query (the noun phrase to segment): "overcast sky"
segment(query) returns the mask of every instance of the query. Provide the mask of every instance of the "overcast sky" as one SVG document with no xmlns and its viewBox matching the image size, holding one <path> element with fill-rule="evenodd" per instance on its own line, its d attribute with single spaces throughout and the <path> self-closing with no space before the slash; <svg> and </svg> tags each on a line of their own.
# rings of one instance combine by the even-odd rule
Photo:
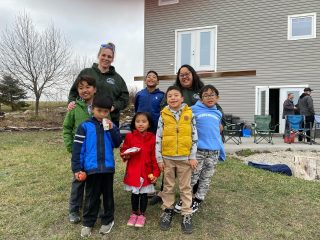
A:
<svg viewBox="0 0 320 240">
<path fill-rule="evenodd" d="M 125 80 L 129 88 L 135 86 L 142 89 L 142 82 L 133 82 L 133 76 L 143 76 L 143 49 L 144 5 L 144 0 L 43 0 L 0 0 L 0 32 L 4 27 L 13 23 L 16 15 L 24 11 L 27 12 L 32 19 L 37 28 L 41 29 L 53 22 L 56 28 L 60 29 L 70 42 L 75 55 L 84 56 L 95 60 L 101 43 L 114 42 L 116 46 L 116 53 L 114 63 L 116 70 Z"/>
</svg>

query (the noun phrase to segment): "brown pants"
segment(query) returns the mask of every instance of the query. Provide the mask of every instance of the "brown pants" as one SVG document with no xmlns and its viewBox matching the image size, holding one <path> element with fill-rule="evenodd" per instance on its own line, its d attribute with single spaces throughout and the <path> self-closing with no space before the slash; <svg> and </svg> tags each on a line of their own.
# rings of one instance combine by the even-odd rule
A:
<svg viewBox="0 0 320 240">
<path fill-rule="evenodd" d="M 163 201 L 162 209 L 172 208 L 175 201 L 175 193 L 174 189 L 176 180 L 177 177 L 179 184 L 180 198 L 182 202 L 182 206 L 181 213 L 182 215 L 191 214 L 192 212 L 191 206 L 192 202 L 191 174 L 192 172 L 191 166 L 187 160 L 172 160 L 164 159 L 164 187 L 161 193 L 161 197 Z"/>
</svg>

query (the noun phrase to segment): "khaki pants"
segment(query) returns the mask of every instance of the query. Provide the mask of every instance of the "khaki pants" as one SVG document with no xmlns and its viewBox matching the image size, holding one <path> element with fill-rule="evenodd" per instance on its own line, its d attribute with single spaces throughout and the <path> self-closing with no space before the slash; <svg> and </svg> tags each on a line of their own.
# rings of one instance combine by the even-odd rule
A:
<svg viewBox="0 0 320 240">
<path fill-rule="evenodd" d="M 177 177 L 179 182 L 180 198 L 182 202 L 182 206 L 181 213 L 182 215 L 191 214 L 192 212 L 191 206 L 192 202 L 191 176 L 192 170 L 190 165 L 187 160 L 172 160 L 164 159 L 164 187 L 162 192 L 161 197 L 163 201 L 162 209 L 172 208 L 175 201 L 175 193 L 174 189 L 176 180 Z"/>
</svg>

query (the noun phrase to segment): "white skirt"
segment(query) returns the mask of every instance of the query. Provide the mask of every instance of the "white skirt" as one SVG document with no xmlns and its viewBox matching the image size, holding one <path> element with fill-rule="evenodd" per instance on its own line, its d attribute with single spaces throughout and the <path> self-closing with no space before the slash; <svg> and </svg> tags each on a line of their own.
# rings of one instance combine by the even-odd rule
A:
<svg viewBox="0 0 320 240">
<path fill-rule="evenodd" d="M 126 184 L 124 184 L 124 190 L 132 192 L 134 194 L 152 193 L 156 192 L 155 191 L 155 188 L 153 184 L 150 184 L 146 186 L 142 186 L 144 181 L 144 179 L 140 177 L 140 187 L 130 186 Z"/>
</svg>

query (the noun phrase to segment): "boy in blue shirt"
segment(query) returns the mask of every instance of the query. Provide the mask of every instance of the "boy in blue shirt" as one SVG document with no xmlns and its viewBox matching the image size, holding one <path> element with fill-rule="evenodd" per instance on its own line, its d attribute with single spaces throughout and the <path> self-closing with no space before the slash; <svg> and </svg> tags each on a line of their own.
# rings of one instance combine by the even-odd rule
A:
<svg viewBox="0 0 320 240">
<path fill-rule="evenodd" d="M 205 85 L 200 91 L 199 95 L 200 97 L 196 104 L 191 107 L 196 119 L 196 126 L 198 135 L 197 154 L 196 158 L 198 162 L 197 168 L 192 172 L 191 185 L 193 187 L 199 179 L 198 189 L 194 196 L 192 203 L 192 211 L 193 213 L 197 211 L 200 204 L 204 199 L 209 189 L 210 183 L 215 170 L 215 167 L 219 159 L 225 160 L 225 156 L 224 147 L 221 136 L 222 126 L 221 122 L 222 118 L 222 113 L 218 110 L 216 105 L 219 98 L 219 92 L 213 85 Z"/>
<path fill-rule="evenodd" d="M 93 117 L 83 123 L 79 126 L 75 135 L 73 146 L 71 163 L 73 172 L 77 180 L 81 181 L 81 175 L 85 172 L 87 176 L 85 188 L 85 203 L 83 213 L 83 227 L 81 231 L 81 237 L 90 237 L 92 228 L 97 220 L 100 204 L 100 195 L 103 195 L 103 207 L 104 211 L 101 215 L 101 227 L 99 231 L 102 235 L 110 232 L 114 224 L 114 208 L 113 185 L 115 166 L 115 162 L 113 152 L 113 148 L 119 147 L 121 143 L 121 138 L 119 130 L 116 125 L 107 118 L 111 110 L 113 102 L 110 96 L 97 95 L 93 100 L 92 108 Z"/>
<path fill-rule="evenodd" d="M 162 101 L 164 97 L 164 92 L 160 91 L 157 87 L 158 83 L 159 85 L 158 73 L 152 70 L 147 73 L 145 80 L 146 88 L 138 92 L 135 97 L 135 112 L 149 112 L 151 115 L 153 122 L 152 120 L 152 125 L 151 129 L 154 134 L 156 133 L 157 129 L 158 120 L 160 116 L 160 111 L 161 109 L 160 104 Z"/>
</svg>

